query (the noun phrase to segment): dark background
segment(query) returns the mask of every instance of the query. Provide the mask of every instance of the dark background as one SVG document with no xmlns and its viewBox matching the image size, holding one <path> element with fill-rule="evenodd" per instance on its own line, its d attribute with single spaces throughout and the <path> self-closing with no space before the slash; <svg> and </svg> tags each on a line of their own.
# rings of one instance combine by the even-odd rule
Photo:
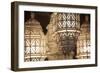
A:
<svg viewBox="0 0 100 73">
<path fill-rule="evenodd" d="M 43 29 L 43 31 L 46 35 L 47 29 L 46 28 L 49 23 L 51 14 L 53 13 L 51 12 L 34 12 L 35 16 L 35 19 L 40 22 L 41 25 Z M 25 22 L 30 19 L 30 16 L 32 11 L 25 11 L 24 14 L 24 18 L 25 16 L 24 21 Z M 80 14 L 80 24 L 82 24 L 85 20 L 84 19 L 86 15 L 88 15 L 89 17 L 89 22 L 90 24 L 90 14 L 84 14 Z"/>
</svg>

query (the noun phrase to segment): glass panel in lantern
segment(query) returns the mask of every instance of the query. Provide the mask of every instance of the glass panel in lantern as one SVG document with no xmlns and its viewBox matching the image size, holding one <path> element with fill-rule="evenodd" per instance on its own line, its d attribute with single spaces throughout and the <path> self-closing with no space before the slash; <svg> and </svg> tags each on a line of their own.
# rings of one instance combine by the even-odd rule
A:
<svg viewBox="0 0 100 73">
<path fill-rule="evenodd" d="M 66 21 L 63 21 L 63 28 L 67 27 L 66 26 Z"/>
<path fill-rule="evenodd" d="M 32 54 L 36 53 L 36 47 L 34 46 L 31 47 L 31 52 Z"/>
<path fill-rule="evenodd" d="M 31 39 L 31 46 L 35 46 L 35 39 Z"/>
<path fill-rule="evenodd" d="M 25 45 L 26 47 L 31 45 L 30 40 L 26 39 L 25 40 Z"/>
<path fill-rule="evenodd" d="M 30 47 L 26 47 L 26 51 L 25 49 L 26 55 L 30 53 Z"/>
<path fill-rule="evenodd" d="M 58 24 L 58 28 L 62 28 L 62 24 L 59 20 Z"/>
<path fill-rule="evenodd" d="M 63 13 L 63 20 L 66 20 L 66 15 L 67 14 Z"/>
<path fill-rule="evenodd" d="M 73 21 L 74 19 L 75 21 L 75 14 L 72 13 L 71 16 Z"/>
<path fill-rule="evenodd" d="M 36 46 L 36 53 L 40 53 L 41 49 L 41 47 Z"/>
<path fill-rule="evenodd" d="M 69 20 L 70 20 L 70 13 L 67 13 L 66 19 Z"/>
<path fill-rule="evenodd" d="M 71 27 L 71 25 L 70 21 L 66 21 L 67 25 L 67 27 Z"/>
<path fill-rule="evenodd" d="M 36 39 L 35 43 L 36 41 L 36 46 L 39 46 L 40 44 L 40 39 Z"/>
<path fill-rule="evenodd" d="M 72 21 L 72 25 L 71 23 L 72 27 L 75 27 L 75 21 Z"/>
</svg>

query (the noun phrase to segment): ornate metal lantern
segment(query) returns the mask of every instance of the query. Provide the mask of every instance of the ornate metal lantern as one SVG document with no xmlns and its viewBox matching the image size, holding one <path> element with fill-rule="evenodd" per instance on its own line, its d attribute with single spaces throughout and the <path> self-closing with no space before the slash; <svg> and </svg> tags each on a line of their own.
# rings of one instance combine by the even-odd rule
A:
<svg viewBox="0 0 100 73">
<path fill-rule="evenodd" d="M 27 21 L 25 23 L 25 34 L 24 38 L 26 39 L 24 39 L 25 43 L 25 49 L 24 54 L 25 52 L 24 56 L 24 60 L 25 62 L 34 61 L 44 60 L 46 56 L 44 55 L 46 52 L 45 37 L 44 32 L 43 34 L 42 28 L 40 24 L 34 17 L 34 13 L 31 13 L 31 18 Z"/>
<path fill-rule="evenodd" d="M 76 52 L 76 44 L 78 36 L 80 32 L 80 15 L 75 13 L 58 13 L 58 24 L 57 22 L 58 28 L 59 42 L 60 42 L 59 46 L 65 57 L 65 59 L 70 59 L 75 58 Z"/>
<path fill-rule="evenodd" d="M 79 38 L 78 36 L 77 45 L 77 58 L 82 59 L 90 58 L 90 31 L 89 26 L 90 28 L 89 23 L 89 16 L 86 15 L 85 18 L 85 20 L 81 26 L 81 32 Z"/>
<path fill-rule="evenodd" d="M 51 37 L 49 40 L 51 39 L 52 42 L 54 42 L 56 43 L 52 45 L 54 45 L 57 47 L 53 47 L 53 51 L 52 49 L 53 52 L 55 48 L 56 49 L 56 55 L 60 54 L 57 59 L 70 59 L 75 58 L 76 50 L 76 44 L 78 36 L 80 32 L 80 15 L 76 13 L 53 13 L 50 20 L 51 20 L 49 25 L 48 26 L 48 33 L 52 33 L 47 35 L 49 35 L 49 37 Z"/>
</svg>

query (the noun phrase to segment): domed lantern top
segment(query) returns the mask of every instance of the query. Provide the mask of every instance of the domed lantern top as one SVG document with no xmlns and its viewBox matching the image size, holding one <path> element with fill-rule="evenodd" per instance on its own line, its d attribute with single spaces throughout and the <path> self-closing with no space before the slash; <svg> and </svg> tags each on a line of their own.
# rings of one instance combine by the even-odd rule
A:
<svg viewBox="0 0 100 73">
<path fill-rule="evenodd" d="M 40 26 L 40 22 L 39 22 L 35 19 L 35 15 L 32 11 L 30 16 L 32 17 L 27 21 L 25 23 L 25 25 L 29 26 L 28 25 L 32 27 L 36 27 L 37 28 L 42 29 L 41 24 Z"/>
</svg>

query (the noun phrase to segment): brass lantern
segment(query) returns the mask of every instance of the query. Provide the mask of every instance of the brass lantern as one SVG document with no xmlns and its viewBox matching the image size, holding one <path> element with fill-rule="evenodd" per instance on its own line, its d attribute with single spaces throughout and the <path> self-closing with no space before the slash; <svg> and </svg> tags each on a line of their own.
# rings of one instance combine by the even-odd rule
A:
<svg viewBox="0 0 100 73">
<path fill-rule="evenodd" d="M 34 18 L 35 16 L 35 14 L 33 13 L 31 13 L 31 18 L 27 21 L 25 23 L 25 32 L 24 30 L 25 34 L 24 39 L 25 37 L 24 42 L 25 42 L 24 57 L 24 61 L 26 62 L 33 61 L 37 61 L 44 60 L 46 56 L 45 57 L 46 49 L 45 40 L 45 36 L 43 32 L 42 28 L 39 22 Z"/>
<path fill-rule="evenodd" d="M 57 22 L 58 28 L 59 42 L 59 46 L 64 55 L 65 59 L 71 59 L 75 58 L 76 52 L 76 44 L 78 36 L 80 32 L 80 14 L 74 13 L 58 13 L 58 24 Z"/>
<path fill-rule="evenodd" d="M 70 59 L 75 58 L 76 52 L 76 46 L 77 46 L 76 44 L 78 36 L 80 32 L 80 14 L 74 13 L 52 13 L 50 21 L 50 24 L 48 26 L 48 37 L 51 37 L 47 40 L 52 40 L 50 41 L 54 43 L 52 44 L 56 47 L 50 46 L 52 47 L 53 47 L 52 49 L 53 53 L 54 51 L 56 56 L 55 55 L 54 59 Z M 50 50 L 51 48 L 49 46 L 49 48 Z"/>
<path fill-rule="evenodd" d="M 87 15 L 83 16 L 85 17 L 84 20 L 84 21 L 81 26 L 81 32 L 79 38 L 78 36 L 77 45 L 77 58 L 82 59 L 86 59 L 90 58 L 90 31 L 89 26 L 90 28 L 89 21 L 89 16 Z"/>
</svg>

